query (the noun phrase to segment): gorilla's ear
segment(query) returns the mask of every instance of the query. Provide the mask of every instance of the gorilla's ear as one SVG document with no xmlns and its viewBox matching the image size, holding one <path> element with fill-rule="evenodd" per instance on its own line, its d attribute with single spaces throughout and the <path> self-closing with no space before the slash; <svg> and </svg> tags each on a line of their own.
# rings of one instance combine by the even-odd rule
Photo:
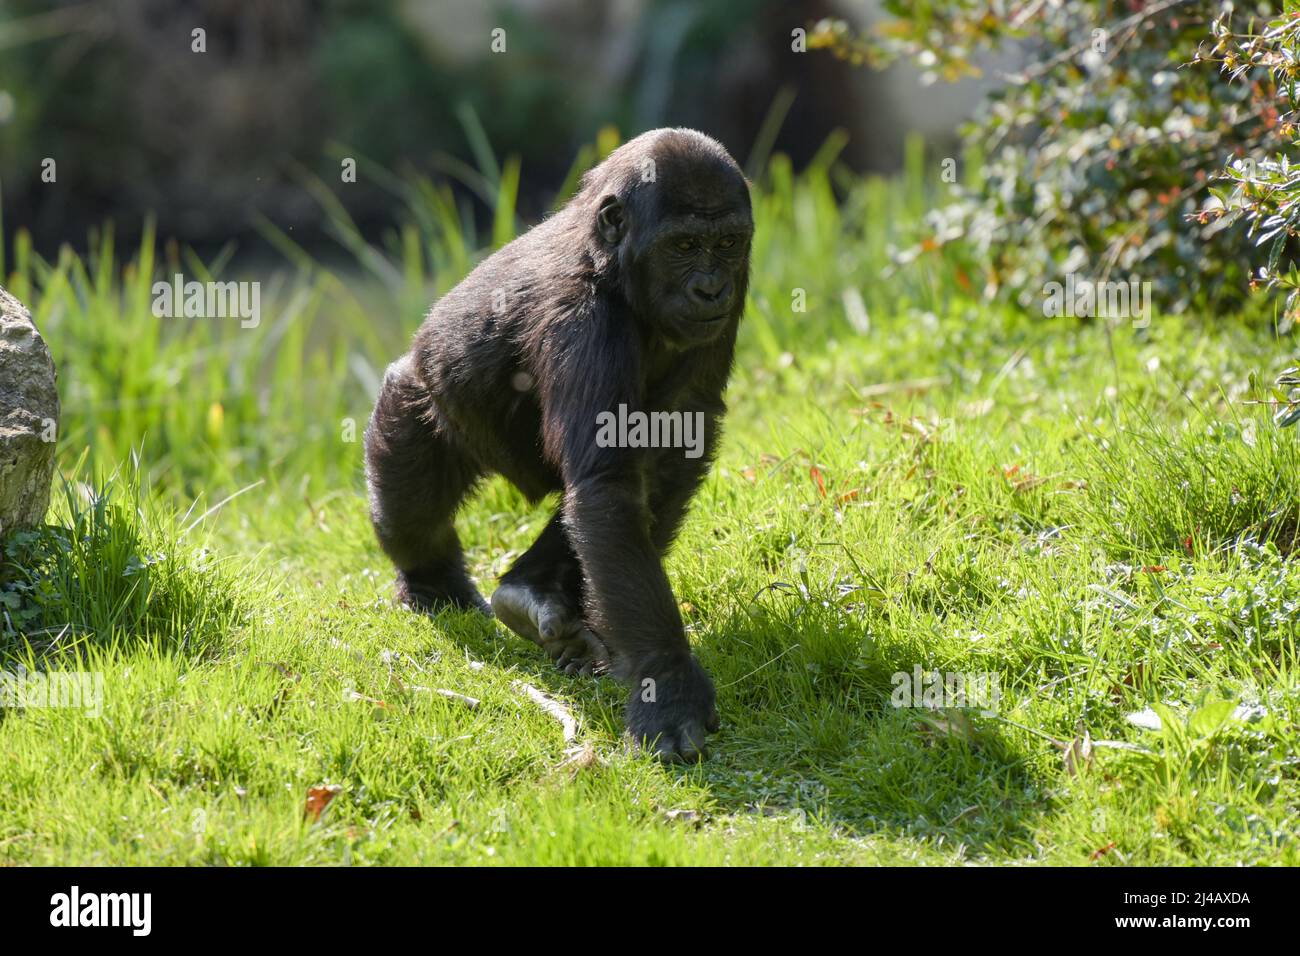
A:
<svg viewBox="0 0 1300 956">
<path fill-rule="evenodd" d="M 623 205 L 619 198 L 611 195 L 602 200 L 599 207 L 597 217 L 597 229 L 604 240 L 612 245 L 617 245 L 626 233 L 627 229 L 627 223 Z"/>
</svg>

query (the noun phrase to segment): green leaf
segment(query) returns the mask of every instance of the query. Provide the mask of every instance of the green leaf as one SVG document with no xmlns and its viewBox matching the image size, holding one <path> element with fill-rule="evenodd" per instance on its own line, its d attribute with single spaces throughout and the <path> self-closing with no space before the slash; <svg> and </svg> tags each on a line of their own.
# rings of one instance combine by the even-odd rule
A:
<svg viewBox="0 0 1300 956">
<path fill-rule="evenodd" d="M 1269 256 L 1268 269 L 1269 273 L 1273 273 L 1276 269 L 1278 263 L 1287 238 L 1287 233 L 1282 229 L 1273 243 Z"/>
<path fill-rule="evenodd" d="M 1220 700 L 1205 704 L 1192 713 L 1188 721 L 1188 730 L 1193 737 L 1201 739 L 1207 739 L 1219 732 L 1231 717 L 1236 705 L 1232 700 Z"/>
</svg>

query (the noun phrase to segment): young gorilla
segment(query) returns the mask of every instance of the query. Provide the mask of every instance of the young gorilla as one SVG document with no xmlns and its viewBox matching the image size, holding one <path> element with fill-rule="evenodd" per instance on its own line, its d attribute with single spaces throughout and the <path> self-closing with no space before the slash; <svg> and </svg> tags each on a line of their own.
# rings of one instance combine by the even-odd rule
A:
<svg viewBox="0 0 1300 956">
<path fill-rule="evenodd" d="M 492 255 L 433 307 L 407 355 L 389 367 L 365 438 L 372 520 L 381 545 L 396 566 L 398 599 L 420 610 L 450 605 L 489 610 L 466 573 L 452 516 L 477 479 L 494 472 L 505 476 L 531 501 L 562 490 L 560 506 L 533 545 L 508 569 L 492 599 L 492 610 L 510 629 L 538 644 L 569 673 L 607 667 L 632 687 L 625 720 L 632 736 L 667 760 L 699 758 L 708 732 L 718 729 L 714 687 L 691 653 L 662 562 L 716 448 L 737 328 L 746 297 L 752 218 L 747 182 L 723 146 L 695 130 L 665 129 L 645 133 L 618 149 L 585 176 L 580 191 L 561 211 Z M 621 404 L 631 411 L 703 413 L 704 454 L 688 458 L 683 448 L 603 448 L 596 442 L 600 412 L 618 413 Z"/>
</svg>

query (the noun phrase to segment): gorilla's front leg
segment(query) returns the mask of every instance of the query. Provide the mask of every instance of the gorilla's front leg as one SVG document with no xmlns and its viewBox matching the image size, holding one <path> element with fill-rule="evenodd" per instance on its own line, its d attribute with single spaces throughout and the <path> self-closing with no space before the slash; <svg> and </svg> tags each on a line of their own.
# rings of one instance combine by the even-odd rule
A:
<svg viewBox="0 0 1300 956">
<path fill-rule="evenodd" d="M 605 476 L 576 483 L 566 491 L 564 507 L 566 525 L 585 573 L 587 620 L 612 650 L 612 672 L 630 687 L 625 720 L 632 739 L 667 761 L 696 760 L 703 756 L 707 735 L 720 727 L 713 683 L 691 653 L 677 605 L 648 526 L 645 501 L 636 481 L 623 481 Z"/>
<path fill-rule="evenodd" d="M 503 577 L 491 600 L 493 611 L 499 620 L 517 634 L 539 645 L 561 670 L 569 674 L 591 674 L 604 672 L 608 664 L 608 652 L 604 645 L 584 624 L 581 570 L 557 514 L 550 521 L 537 540 Z"/>
</svg>

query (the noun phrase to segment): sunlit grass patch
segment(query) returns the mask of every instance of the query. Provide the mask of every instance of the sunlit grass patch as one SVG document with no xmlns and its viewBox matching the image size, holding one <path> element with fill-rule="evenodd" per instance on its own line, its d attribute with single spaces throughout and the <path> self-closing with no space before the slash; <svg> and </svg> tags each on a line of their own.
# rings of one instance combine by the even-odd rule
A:
<svg viewBox="0 0 1300 956">
<path fill-rule="evenodd" d="M 64 478 L 48 524 L 40 528 L 13 533 L 3 541 L 4 561 L 0 576 L 0 608 L 4 611 L 0 647 L 4 655 L 52 657 L 93 647 L 128 652 L 144 645 L 191 656 L 217 650 L 247 619 L 257 581 L 237 581 L 232 560 L 221 558 L 189 537 L 198 523 L 187 525 L 141 487 L 140 471 L 133 465 L 94 483 Z"/>
</svg>

